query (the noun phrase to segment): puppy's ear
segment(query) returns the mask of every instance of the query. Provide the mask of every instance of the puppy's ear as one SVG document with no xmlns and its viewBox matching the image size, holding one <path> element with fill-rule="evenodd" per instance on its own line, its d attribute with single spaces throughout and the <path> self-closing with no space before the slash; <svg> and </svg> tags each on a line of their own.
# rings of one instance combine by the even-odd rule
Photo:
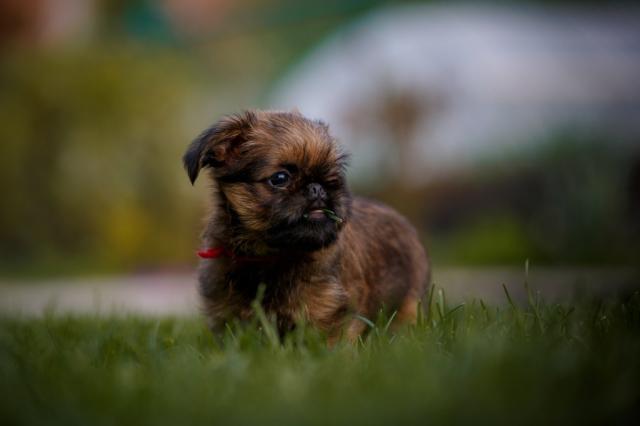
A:
<svg viewBox="0 0 640 426">
<path fill-rule="evenodd" d="M 192 184 L 195 182 L 201 169 L 206 167 L 219 168 L 229 164 L 238 152 L 242 144 L 246 142 L 248 133 L 255 123 L 257 119 L 256 114 L 250 110 L 243 113 L 234 115 L 226 116 L 209 128 L 193 141 L 186 152 L 183 157 L 184 166 Z"/>
</svg>

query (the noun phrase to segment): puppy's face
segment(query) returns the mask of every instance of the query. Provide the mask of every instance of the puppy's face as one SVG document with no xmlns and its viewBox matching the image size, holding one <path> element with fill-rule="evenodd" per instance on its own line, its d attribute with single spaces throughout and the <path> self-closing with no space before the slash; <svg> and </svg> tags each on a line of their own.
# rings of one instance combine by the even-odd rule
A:
<svg viewBox="0 0 640 426">
<path fill-rule="evenodd" d="M 193 142 L 184 157 L 184 163 L 193 184 L 201 168 L 210 168 L 229 211 L 239 222 L 246 237 L 260 239 L 271 247 L 312 251 L 333 244 L 349 214 L 350 196 L 346 186 L 344 174 L 346 157 L 341 151 L 323 123 L 309 120 L 297 113 L 249 111 L 242 114 L 226 117 L 207 130 Z"/>
</svg>

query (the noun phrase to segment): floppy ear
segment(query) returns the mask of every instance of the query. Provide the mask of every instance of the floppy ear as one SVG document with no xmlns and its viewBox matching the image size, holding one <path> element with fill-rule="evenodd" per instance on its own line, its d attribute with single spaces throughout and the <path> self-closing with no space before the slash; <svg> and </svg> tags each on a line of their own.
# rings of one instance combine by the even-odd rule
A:
<svg viewBox="0 0 640 426">
<path fill-rule="evenodd" d="M 233 158 L 234 153 L 237 153 L 241 144 L 247 140 L 247 134 L 256 121 L 256 114 L 250 110 L 243 113 L 224 117 L 219 121 L 205 131 L 193 141 L 186 152 L 183 157 L 183 163 L 192 184 L 195 182 L 201 169 L 207 167 L 220 168 L 228 164 Z"/>
</svg>

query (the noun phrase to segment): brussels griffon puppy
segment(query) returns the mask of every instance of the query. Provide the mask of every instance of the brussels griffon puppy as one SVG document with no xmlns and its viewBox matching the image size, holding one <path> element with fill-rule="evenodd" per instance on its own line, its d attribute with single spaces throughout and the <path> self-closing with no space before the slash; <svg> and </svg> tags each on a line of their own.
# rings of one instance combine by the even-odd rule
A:
<svg viewBox="0 0 640 426">
<path fill-rule="evenodd" d="M 208 169 L 213 183 L 213 208 L 203 233 L 199 281 L 204 310 L 213 331 L 218 330 L 233 319 L 248 319 L 255 313 L 251 306 L 261 286 L 263 290 L 261 302 L 265 312 L 276 320 L 280 333 L 286 333 L 299 321 L 305 321 L 324 332 L 333 340 L 342 335 L 355 340 L 367 327 L 359 317 L 373 318 L 383 309 L 396 313 L 395 322 L 410 322 L 415 319 L 419 300 L 424 294 L 428 281 L 429 268 L 426 255 L 414 229 L 402 216 L 383 204 L 351 196 L 345 180 L 346 157 L 323 122 L 308 119 L 297 112 L 247 111 L 220 120 L 193 141 L 182 159 L 192 184 L 202 169 Z"/>
</svg>

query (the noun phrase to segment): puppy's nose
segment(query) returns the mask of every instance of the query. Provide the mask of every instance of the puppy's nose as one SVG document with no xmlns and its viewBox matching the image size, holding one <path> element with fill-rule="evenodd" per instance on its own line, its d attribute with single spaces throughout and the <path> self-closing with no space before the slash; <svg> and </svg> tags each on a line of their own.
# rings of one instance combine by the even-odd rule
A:
<svg viewBox="0 0 640 426">
<path fill-rule="evenodd" d="M 308 192 L 308 198 L 311 200 L 318 200 L 318 199 L 322 200 L 326 199 L 327 194 L 321 185 L 316 183 L 312 183 L 307 186 Z"/>
</svg>

